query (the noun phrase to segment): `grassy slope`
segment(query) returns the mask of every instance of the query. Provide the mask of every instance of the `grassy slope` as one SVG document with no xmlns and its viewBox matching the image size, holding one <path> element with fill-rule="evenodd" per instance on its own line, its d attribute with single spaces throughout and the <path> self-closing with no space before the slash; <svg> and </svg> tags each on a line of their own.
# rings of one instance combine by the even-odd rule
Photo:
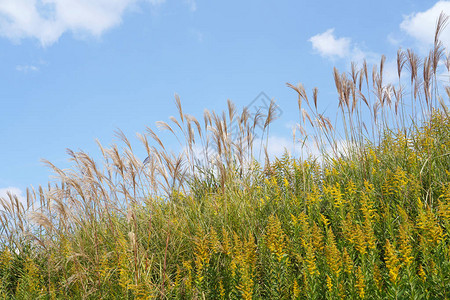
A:
<svg viewBox="0 0 450 300">
<path fill-rule="evenodd" d="M 173 193 L 170 202 L 155 198 L 131 206 L 128 215 L 108 213 L 80 224 L 69 231 L 54 226 L 51 241 L 43 248 L 30 243 L 18 255 L 3 247 L 0 258 L 1 293 L 25 299 L 42 295 L 100 298 L 159 296 L 190 298 L 239 298 L 243 297 L 288 298 L 363 297 L 367 298 L 398 297 L 406 299 L 418 297 L 445 298 L 449 296 L 450 280 L 450 247 L 448 233 L 450 222 L 450 118 L 436 114 L 431 122 L 409 134 L 407 140 L 402 133 L 386 135 L 379 147 L 368 146 L 349 157 L 331 160 L 322 166 L 310 161 L 301 161 L 285 157 L 274 162 L 269 170 L 257 169 L 245 180 L 234 174 L 225 190 L 209 188 L 204 182 L 196 183 L 194 194 Z"/>
<path fill-rule="evenodd" d="M 80 298 L 100 299 L 193 298 L 260 298 L 277 299 L 282 298 L 315 299 L 356 298 L 442 299 L 450 297 L 450 242 L 448 234 L 450 225 L 450 119 L 444 101 L 441 110 L 436 110 L 438 95 L 433 75 L 438 71 L 430 66 L 441 48 L 436 44 L 433 52 L 421 67 L 431 75 L 420 79 L 417 72 L 411 78 L 411 101 L 418 111 L 406 111 L 403 87 L 382 86 L 382 69 L 369 80 L 366 65 L 348 76 L 334 72 L 346 135 L 349 141 L 344 155 L 325 156 L 322 161 L 296 159 L 285 156 L 261 166 L 253 159 L 253 144 L 246 141 L 254 132 L 259 121 L 266 131 L 274 115 L 251 118 L 247 112 L 237 115 L 231 103 L 227 115 L 205 114 L 204 130 L 198 121 L 184 113 L 178 100 L 179 120 L 173 119 L 173 128 L 166 123 L 158 123 L 161 127 L 174 132 L 177 127 L 186 141 L 186 151 L 178 156 L 168 154 L 156 134 L 150 128 L 147 133 L 159 147 L 152 147 L 146 136 L 140 136 L 151 158 L 145 166 L 135 157 L 127 139 L 119 133 L 126 149 L 100 147 L 105 158 L 101 166 L 84 153 L 69 152 L 74 166 L 72 170 L 61 170 L 49 163 L 62 182 L 47 190 L 29 191 L 30 204 L 23 208 L 13 196 L 1 202 L 0 297 L 17 299 Z M 311 121 L 317 140 L 337 144 L 336 134 L 327 118 L 317 112 L 315 92 L 310 100 L 301 86 L 290 86 L 297 92 L 304 127 Z M 363 136 L 362 110 L 359 103 L 366 104 L 371 115 L 379 115 L 378 120 L 372 119 L 372 137 Z M 195 160 L 194 140 L 205 149 L 215 150 L 215 156 L 209 156 L 206 165 Z M 411 71 L 418 62 L 410 52 L 400 52 L 398 60 Z M 234 121 L 240 125 L 240 133 L 231 142 L 227 126 Z M 372 89 L 375 106 L 369 103 Z M 352 97 L 356 92 L 366 96 Z M 301 103 L 309 109 L 302 111 Z"/>
</svg>

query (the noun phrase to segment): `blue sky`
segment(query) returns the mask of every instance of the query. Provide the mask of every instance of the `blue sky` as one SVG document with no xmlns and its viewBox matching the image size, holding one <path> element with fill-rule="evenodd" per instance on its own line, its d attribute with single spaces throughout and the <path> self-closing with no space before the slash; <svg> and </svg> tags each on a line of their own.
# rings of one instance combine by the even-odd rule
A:
<svg viewBox="0 0 450 300">
<path fill-rule="evenodd" d="M 271 151 L 277 155 L 285 145 L 289 148 L 291 133 L 289 126 L 298 121 L 296 95 L 285 84 L 302 82 L 309 92 L 313 87 L 319 87 L 319 104 L 322 111 L 331 116 L 335 113 L 338 103 L 332 76 L 332 66 L 347 70 L 351 60 L 360 61 L 364 58 L 375 64 L 383 53 L 388 57 L 387 76 L 394 74 L 393 61 L 398 47 L 411 48 L 424 53 L 432 39 L 436 18 L 442 10 L 450 15 L 450 1 L 246 1 L 154 0 L 0 0 L 0 197 L 7 189 L 21 194 L 29 185 L 47 184 L 51 173 L 39 160 L 44 157 L 61 167 L 68 167 L 66 149 L 84 150 L 95 156 L 98 152 L 95 139 L 106 145 L 116 142 L 113 131 L 119 128 L 138 145 L 135 133 L 144 132 L 146 125 L 155 128 L 154 123 L 177 113 L 173 94 L 179 94 L 186 112 L 201 118 L 204 108 L 220 111 L 226 108 L 226 100 L 231 99 L 239 109 L 247 105 L 262 91 L 276 100 L 283 113 L 272 128 Z M 441 37 L 444 43 L 450 46 L 450 32 L 448 28 Z"/>
</svg>

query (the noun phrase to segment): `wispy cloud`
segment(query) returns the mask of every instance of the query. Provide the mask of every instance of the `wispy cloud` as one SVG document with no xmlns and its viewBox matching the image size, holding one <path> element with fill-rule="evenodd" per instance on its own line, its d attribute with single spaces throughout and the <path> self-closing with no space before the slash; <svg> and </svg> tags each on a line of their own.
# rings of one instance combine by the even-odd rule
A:
<svg viewBox="0 0 450 300">
<path fill-rule="evenodd" d="M 403 38 L 399 36 L 392 33 L 389 33 L 387 37 L 387 41 L 392 45 L 396 47 L 400 46 L 403 41 Z"/>
<path fill-rule="evenodd" d="M 197 10 L 197 5 L 195 0 L 184 0 L 184 1 L 188 6 L 191 11 L 194 12 Z"/>
<path fill-rule="evenodd" d="M 190 31 L 190 35 L 195 38 L 198 42 L 203 42 L 204 37 L 203 33 L 195 29 L 191 29 Z"/>
<path fill-rule="evenodd" d="M 403 18 L 403 21 L 400 25 L 400 29 L 412 38 L 414 38 L 421 48 L 426 49 L 434 42 L 434 35 L 436 28 L 436 22 L 441 12 L 445 13 L 446 15 L 450 15 L 450 1 L 439 1 L 428 10 L 421 12 L 416 12 Z M 442 42 L 447 49 L 450 48 L 450 29 L 446 28 L 442 33 L 440 38 Z"/>
<path fill-rule="evenodd" d="M 333 146 L 327 143 L 319 146 L 317 142 L 311 138 L 303 141 L 296 139 L 294 144 L 293 138 L 288 138 L 284 136 L 272 135 L 268 139 L 263 141 L 263 145 L 267 145 L 267 152 L 270 159 L 279 158 L 286 153 L 291 156 L 296 157 L 301 157 L 305 158 L 309 157 L 316 159 L 320 162 L 324 159 L 324 155 L 331 157 L 338 157 L 342 155 L 347 155 L 349 150 L 349 144 L 343 140 L 336 140 Z M 258 139 L 256 144 L 261 143 Z"/>
<path fill-rule="evenodd" d="M 5 188 L 0 188 L 0 198 L 2 198 L 6 200 L 10 199 L 10 195 L 13 196 L 15 195 L 21 203 L 25 205 L 26 203 L 26 199 L 21 189 L 16 187 L 7 187 Z"/>
<path fill-rule="evenodd" d="M 419 48 L 426 49 L 433 43 L 437 20 L 441 11 L 450 16 L 450 1 L 439 1 L 428 10 L 421 12 L 416 12 L 404 17 L 400 25 L 401 33 L 394 35 L 391 33 L 387 36 L 387 40 L 393 45 L 397 46 L 401 46 L 407 36 L 412 37 L 417 43 Z M 337 37 L 334 32 L 334 27 L 322 33 L 312 36 L 309 40 L 312 44 L 312 48 L 322 56 L 333 61 L 342 60 L 348 64 L 351 62 L 361 63 L 364 59 L 370 64 L 378 64 L 382 54 L 364 50 L 349 37 Z M 397 68 L 394 58 L 386 61 L 384 72 L 384 82 L 391 83 L 398 81 Z M 450 48 L 450 29 L 446 28 L 441 35 L 441 40 L 446 48 Z"/>
<path fill-rule="evenodd" d="M 262 142 L 262 145 L 265 146 L 267 142 L 267 152 L 270 158 L 272 159 L 276 157 L 280 158 L 283 154 L 288 153 L 292 155 L 294 155 L 294 145 L 293 140 L 291 137 L 290 139 L 283 136 L 274 135 L 270 135 L 267 141 L 265 138 Z M 261 144 L 261 140 L 257 138 L 255 145 L 259 145 Z"/>
<path fill-rule="evenodd" d="M 400 25 L 401 30 L 416 40 L 419 44 L 419 46 L 426 48 L 433 43 L 436 24 L 438 18 L 441 12 L 443 12 L 448 15 L 450 15 L 450 1 L 439 1 L 433 6 L 429 9 L 425 11 L 421 12 L 417 12 L 407 16 L 405 16 L 403 21 Z M 442 32 L 441 36 L 441 40 L 447 48 L 450 47 L 450 29 L 446 28 L 444 32 Z"/>
<path fill-rule="evenodd" d="M 34 65 L 17 65 L 16 68 L 17 71 L 25 73 L 34 72 L 35 72 L 39 71 L 39 67 L 38 67 Z"/>
<path fill-rule="evenodd" d="M 312 44 L 312 48 L 319 54 L 323 57 L 333 61 L 340 60 L 344 60 L 347 62 L 353 61 L 361 64 L 363 60 L 367 60 L 372 63 L 374 63 L 378 60 L 380 56 L 370 51 L 364 51 L 357 43 L 353 42 L 351 38 L 347 37 L 337 37 L 334 32 L 335 28 L 331 28 L 322 33 L 312 36 L 309 40 Z"/>
<path fill-rule="evenodd" d="M 386 38 L 392 45 L 399 46 L 404 42 L 406 36 L 412 37 L 422 48 L 427 49 L 433 43 L 437 20 L 441 12 L 450 15 L 450 1 L 439 1 L 429 9 L 422 12 L 416 12 L 404 17 L 403 20 L 399 26 L 403 33 L 396 34 L 390 33 Z M 331 28 L 322 33 L 312 36 L 309 40 L 312 44 L 312 48 L 319 54 L 324 57 L 331 60 L 341 59 L 349 61 L 360 62 L 365 59 L 370 63 L 377 63 L 381 55 L 370 51 L 364 50 L 355 42 L 349 37 L 339 37 L 335 35 L 335 29 Z M 441 40 L 446 48 L 450 48 L 450 28 L 448 27 L 441 33 Z"/>
<path fill-rule="evenodd" d="M 99 36 L 109 29 L 120 24 L 124 13 L 129 6 L 141 2 L 148 2 L 154 5 L 158 5 L 166 0 L 56 0 L 0 0 L 0 35 L 15 41 L 19 41 L 25 38 L 34 38 L 40 41 L 41 45 L 48 46 L 54 43 L 66 32 L 71 32 L 77 34 L 88 34 L 94 36 Z"/>
<path fill-rule="evenodd" d="M 313 49 L 318 52 L 321 56 L 334 62 L 338 60 L 344 61 L 349 67 L 351 62 L 354 62 L 361 66 L 364 60 L 370 65 L 378 64 L 381 58 L 381 54 L 366 50 L 364 50 L 358 44 L 348 37 L 337 37 L 334 33 L 334 27 L 320 34 L 313 36 L 309 40 L 312 44 Z M 397 80 L 396 73 L 396 65 L 394 60 L 387 60 L 384 69 L 384 81 L 392 83 Z"/>
</svg>

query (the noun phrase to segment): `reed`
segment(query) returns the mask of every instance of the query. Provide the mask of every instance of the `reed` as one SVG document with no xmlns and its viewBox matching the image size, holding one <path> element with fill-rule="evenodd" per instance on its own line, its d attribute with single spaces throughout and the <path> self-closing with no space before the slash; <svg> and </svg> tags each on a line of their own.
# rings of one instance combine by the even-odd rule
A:
<svg viewBox="0 0 450 300">
<path fill-rule="evenodd" d="M 157 127 L 174 135 L 183 151 L 176 153 L 170 152 L 156 131 L 150 127 L 138 137 L 148 156 L 145 160 L 136 156 L 130 141 L 121 131 L 115 132 L 122 144 L 106 147 L 97 142 L 102 159 L 97 162 L 85 152 L 67 150 L 72 167 L 66 170 L 44 161 L 58 179 L 46 188 L 28 189 L 26 205 L 13 195 L 0 200 L 0 296 L 6 299 L 57 299 L 70 297 L 76 299 L 143 299 L 154 298 L 203 299 L 268 298 L 278 299 L 399 298 L 403 299 L 430 298 L 449 299 L 450 262 L 450 118 L 448 110 L 450 87 L 437 79 L 442 68 L 450 69 L 450 57 L 438 39 L 449 18 L 442 14 L 438 19 L 434 44 L 428 56 L 421 58 L 410 49 L 397 51 L 398 84 L 384 83 L 385 57 L 370 72 L 366 61 L 359 67 L 353 63 L 349 73 L 333 72 L 338 98 L 338 118 L 335 123 L 318 110 L 318 90 L 313 88 L 311 97 L 303 85 L 287 84 L 296 94 L 299 112 L 299 124 L 294 133 L 302 148 L 309 139 L 321 150 L 321 157 L 293 157 L 286 154 L 271 161 L 265 150 L 271 122 L 276 119 L 275 104 L 271 103 L 267 115 L 260 112 L 253 116 L 245 107 L 240 113 L 231 101 L 224 113 L 205 111 L 201 121 L 184 112 L 179 97 L 174 97 L 179 116 L 157 123 Z"/>
</svg>

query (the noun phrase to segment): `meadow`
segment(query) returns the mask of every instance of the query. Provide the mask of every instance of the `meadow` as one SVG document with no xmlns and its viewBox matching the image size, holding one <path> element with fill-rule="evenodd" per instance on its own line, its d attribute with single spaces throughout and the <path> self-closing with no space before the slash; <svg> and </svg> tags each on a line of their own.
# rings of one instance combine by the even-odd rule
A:
<svg viewBox="0 0 450 300">
<path fill-rule="evenodd" d="M 153 128 L 138 136 L 149 157 L 144 162 L 135 155 L 129 139 L 121 132 L 116 133 L 123 143 L 106 147 L 98 143 L 103 160 L 96 161 L 86 153 L 67 150 L 73 168 L 62 170 L 50 162 L 45 162 L 57 177 L 57 183 L 27 191 L 27 204 L 21 203 L 14 194 L 0 201 L 0 298 L 9 299 L 267 299 L 450 299 L 450 113 L 448 108 L 450 87 L 440 76 L 443 70 L 450 71 L 450 56 L 438 39 L 449 18 L 443 15 L 438 19 L 434 45 L 428 56 L 420 57 L 412 50 L 399 50 L 397 56 L 398 84 L 386 83 L 383 77 L 386 57 L 382 57 L 378 66 L 352 64 L 350 72 L 333 71 L 337 91 L 340 131 L 333 126 L 334 122 L 319 112 L 317 88 L 310 93 L 301 85 L 288 84 L 298 101 L 299 117 L 295 138 L 300 149 L 310 140 L 321 152 L 320 157 L 311 156 L 292 157 L 288 153 L 273 160 L 256 141 L 256 134 L 267 137 L 274 117 L 275 102 L 264 112 L 251 115 L 246 107 L 239 113 L 231 101 L 224 113 L 206 112 L 201 121 L 183 111 L 180 99 L 176 98 L 178 115 L 169 122 L 158 122 L 157 127 L 174 135 L 183 150 L 177 153 L 170 152 Z M 262 159 L 255 159 L 260 151 L 265 152 Z"/>
</svg>

